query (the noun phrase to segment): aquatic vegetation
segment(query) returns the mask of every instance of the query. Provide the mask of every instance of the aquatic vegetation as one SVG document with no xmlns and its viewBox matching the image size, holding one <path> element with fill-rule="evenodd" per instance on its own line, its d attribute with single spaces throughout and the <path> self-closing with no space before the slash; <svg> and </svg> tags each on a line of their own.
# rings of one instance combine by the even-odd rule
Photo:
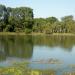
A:
<svg viewBox="0 0 75 75">
<path fill-rule="evenodd" d="M 75 72 L 66 72 L 64 73 L 62 74 L 64 75 L 75 75 Z"/>
<path fill-rule="evenodd" d="M 23 68 L 19 67 L 21 68 L 17 67 L 12 67 L 8 68 L 4 68 L 0 69 L 0 75 L 55 75 L 55 71 L 49 70 L 48 71 L 44 70 L 45 71 L 39 70 L 32 70 Z"/>
<path fill-rule="evenodd" d="M 44 64 L 42 63 L 47 64 L 60 64 L 64 63 L 60 60 L 51 58 L 47 60 L 42 59 L 40 60 L 32 61 L 32 63 L 41 63 Z"/>
<path fill-rule="evenodd" d="M 55 75 L 55 71 L 53 70 L 39 70 L 29 69 L 27 66 L 28 63 L 26 62 L 22 62 L 24 63 L 15 63 L 14 66 L 6 67 L 4 67 L 0 68 L 0 75 Z"/>
<path fill-rule="evenodd" d="M 75 64 L 70 64 L 69 67 L 71 68 L 75 68 Z"/>
</svg>

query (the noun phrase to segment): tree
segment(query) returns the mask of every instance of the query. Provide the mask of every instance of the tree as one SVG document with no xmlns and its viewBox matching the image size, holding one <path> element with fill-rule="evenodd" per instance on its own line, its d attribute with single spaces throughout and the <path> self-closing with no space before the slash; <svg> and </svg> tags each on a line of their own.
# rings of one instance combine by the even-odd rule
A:
<svg viewBox="0 0 75 75">
<path fill-rule="evenodd" d="M 52 24 L 57 21 L 59 20 L 55 17 L 49 17 L 45 19 L 47 20 L 46 21 L 51 23 Z"/>
<path fill-rule="evenodd" d="M 10 17 L 8 18 L 12 17 L 14 21 L 14 23 L 13 23 L 15 26 L 15 32 L 17 30 L 21 31 L 25 31 L 26 28 L 31 29 L 32 29 L 33 23 L 33 10 L 31 8 L 25 7 L 22 7 L 18 8 L 12 8 L 10 13 L 11 13 Z"/>
<path fill-rule="evenodd" d="M 64 28 L 66 31 L 65 32 L 71 33 L 75 32 L 74 26 L 75 28 L 75 22 L 72 15 L 69 16 L 66 16 L 62 18 L 62 22 L 64 26 Z"/>
<path fill-rule="evenodd" d="M 46 20 L 42 18 L 35 18 L 34 21 L 33 30 L 34 32 L 38 32 L 43 33 L 44 32 L 44 28 L 46 24 Z"/>
</svg>

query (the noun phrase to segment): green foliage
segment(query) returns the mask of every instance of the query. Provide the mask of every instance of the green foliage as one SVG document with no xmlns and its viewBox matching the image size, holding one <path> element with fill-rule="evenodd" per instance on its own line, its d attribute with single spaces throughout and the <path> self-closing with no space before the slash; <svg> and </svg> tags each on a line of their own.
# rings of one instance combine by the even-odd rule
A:
<svg viewBox="0 0 75 75">
<path fill-rule="evenodd" d="M 31 33 L 31 29 L 27 29 L 26 27 L 25 32 L 26 34 Z"/>
<path fill-rule="evenodd" d="M 57 21 L 59 20 L 55 17 L 48 17 L 47 19 L 46 17 L 46 21 L 52 24 Z"/>
<path fill-rule="evenodd" d="M 2 31 L 9 32 L 22 32 L 29 33 L 33 32 L 38 33 L 44 33 L 48 34 L 55 33 L 75 33 L 75 28 L 74 30 L 75 26 L 75 20 L 74 20 L 72 15 L 66 16 L 61 18 L 61 21 L 60 21 L 55 17 L 41 18 L 33 18 L 34 14 L 33 16 L 33 9 L 32 9 L 28 7 L 21 7 L 15 8 L 5 7 L 4 5 L 0 5 L 0 32 L 4 32 Z"/>
<path fill-rule="evenodd" d="M 11 32 L 23 32 L 27 29 L 25 28 L 29 29 L 27 30 L 32 29 L 33 23 L 33 10 L 31 8 L 27 7 L 11 8 L 9 7 L 6 8 L 4 5 L 0 5 L 0 23 L 1 27 L 0 25 L 1 29 L 0 27 L 1 30 L 0 31 L 4 31 L 2 30 L 6 31 Z M 2 23 L 3 21 L 6 26 L 4 28 Z M 3 26 L 3 30 L 2 28 Z M 27 32 L 29 32 L 28 30 Z"/>
<path fill-rule="evenodd" d="M 34 20 L 33 31 L 36 32 L 43 32 L 44 30 L 45 25 L 46 23 L 45 19 L 41 18 L 35 18 Z"/>
<path fill-rule="evenodd" d="M 42 18 L 34 19 L 33 32 L 37 32 L 49 34 L 54 33 L 75 33 L 75 28 L 74 30 L 75 26 L 75 20 L 74 20 L 72 15 L 68 16 L 66 16 L 61 19 L 61 20 L 60 22 L 57 18 L 53 17 L 49 17 L 45 19 Z"/>
</svg>

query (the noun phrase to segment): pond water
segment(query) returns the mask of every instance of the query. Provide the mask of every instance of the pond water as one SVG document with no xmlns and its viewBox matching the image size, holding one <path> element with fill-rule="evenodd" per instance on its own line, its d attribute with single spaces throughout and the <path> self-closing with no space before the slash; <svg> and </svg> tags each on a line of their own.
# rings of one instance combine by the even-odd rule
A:
<svg viewBox="0 0 75 75">
<path fill-rule="evenodd" d="M 75 71 L 75 37 L 73 36 L 42 36 L 44 35 L 40 36 L 30 36 L 32 35 L 25 36 L 21 36 L 15 35 L 17 36 L 13 35 L 15 36 L 11 35 L 13 36 L 0 36 L 0 67 L 5 67 L 10 66 L 14 63 L 23 62 L 24 60 L 24 62 L 26 61 L 30 62 L 28 65 L 29 68 L 34 69 L 42 69 L 40 70 L 52 69 L 57 71 L 57 75 L 61 75 L 59 74 L 63 71 L 64 72 L 68 72 Z"/>
</svg>

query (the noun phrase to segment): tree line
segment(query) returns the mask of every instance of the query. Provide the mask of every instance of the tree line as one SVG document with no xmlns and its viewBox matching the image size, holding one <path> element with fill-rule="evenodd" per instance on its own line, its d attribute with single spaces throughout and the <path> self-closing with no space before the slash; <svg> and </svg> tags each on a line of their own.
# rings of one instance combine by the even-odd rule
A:
<svg viewBox="0 0 75 75">
<path fill-rule="evenodd" d="M 0 32 L 18 32 L 33 33 L 31 32 L 36 33 L 44 33 L 48 34 L 55 33 L 75 33 L 75 21 L 73 16 L 71 15 L 62 17 L 61 20 L 57 20 L 59 19 L 55 17 L 41 18 L 34 18 L 33 9 L 28 7 L 19 7 L 15 8 L 7 7 L 3 5 L 0 5 Z"/>
</svg>

